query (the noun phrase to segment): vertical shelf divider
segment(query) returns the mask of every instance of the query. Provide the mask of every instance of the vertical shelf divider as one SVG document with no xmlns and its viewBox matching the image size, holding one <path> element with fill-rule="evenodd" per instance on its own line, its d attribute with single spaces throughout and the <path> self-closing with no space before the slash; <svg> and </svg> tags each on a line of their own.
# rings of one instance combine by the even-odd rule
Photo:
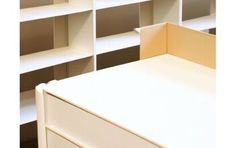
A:
<svg viewBox="0 0 235 148">
<path fill-rule="evenodd" d="M 68 18 L 69 17 L 65 16 L 54 17 L 54 25 L 53 30 L 54 34 L 53 39 L 54 48 L 60 48 L 58 47 L 68 46 Z M 54 79 L 59 80 L 67 77 L 67 65 L 66 63 L 64 64 L 57 65 L 53 67 L 54 73 Z M 54 3 L 59 3 L 68 2 L 68 0 L 54 0 Z"/>
<path fill-rule="evenodd" d="M 68 16 L 68 43 L 71 49 L 74 50 L 83 50 L 83 52 L 88 52 L 92 54 L 92 56 L 87 58 L 76 61 L 69 62 L 67 68 L 67 72 L 68 76 L 72 76 L 92 71 L 94 70 L 94 47 L 95 49 L 94 40 L 94 30 L 95 32 L 94 25 L 94 5 L 93 0 L 80 0 L 79 2 L 80 4 L 84 3 L 88 3 L 93 8 L 92 11 L 85 12 L 76 14 L 72 14 Z M 72 0 L 73 3 L 74 0 Z"/>
<path fill-rule="evenodd" d="M 181 24 L 182 18 L 182 0 L 153 0 L 153 16 L 154 24 L 165 22 L 165 21 L 175 23 L 177 24 Z"/>
</svg>

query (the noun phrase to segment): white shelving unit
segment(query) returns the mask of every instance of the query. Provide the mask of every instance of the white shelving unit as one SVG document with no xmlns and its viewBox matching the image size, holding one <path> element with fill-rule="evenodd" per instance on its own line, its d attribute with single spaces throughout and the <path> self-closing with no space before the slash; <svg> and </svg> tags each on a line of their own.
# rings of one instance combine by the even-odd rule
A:
<svg viewBox="0 0 235 148">
<path fill-rule="evenodd" d="M 90 63 L 94 62 L 93 58 L 94 54 L 94 44 L 95 40 L 94 35 L 94 7 L 93 0 L 71 0 L 68 2 L 61 0 L 54 0 L 52 4 L 42 6 L 38 6 L 30 8 L 25 8 L 21 9 L 20 14 L 20 22 L 23 26 L 24 23 L 29 23 L 40 20 L 44 21 L 45 20 L 52 21 L 53 25 L 53 46 L 54 48 L 38 52 L 34 52 L 29 54 L 25 54 L 20 56 L 20 75 L 26 75 L 32 72 L 39 71 L 49 67 L 53 67 L 53 71 L 54 79 L 67 77 L 87 72 L 92 71 L 94 63 L 90 65 Z M 20 103 L 21 101 L 20 110 L 21 121 L 20 124 L 22 125 L 36 120 L 35 96 L 33 90 L 30 90 L 21 92 Z M 39 29 L 45 29 L 43 28 L 39 27 Z M 39 74 L 38 77 L 42 77 Z M 38 37 L 41 38 L 40 34 Z M 80 66 L 83 64 L 85 66 Z"/>
<path fill-rule="evenodd" d="M 73 75 L 84 73 L 96 70 L 96 56 L 107 53 L 140 45 L 140 38 L 139 31 L 141 27 L 168 21 L 188 27 L 197 30 L 202 30 L 215 28 L 215 12 L 211 9 L 210 14 L 187 20 L 182 20 L 183 12 L 183 0 L 68 0 L 70 1 L 62 0 L 53 0 L 54 3 L 46 6 L 38 6 L 30 8 L 24 8 L 20 10 L 20 19 L 19 21 L 21 24 L 34 22 L 34 21 L 51 19 L 53 22 L 53 48 L 43 51 L 30 53 L 20 56 L 20 75 L 26 74 L 49 67 L 53 67 L 54 71 L 53 75 L 55 79 L 69 77 Z M 112 9 L 118 7 L 126 6 L 128 5 L 138 5 L 139 17 L 139 24 L 137 29 L 134 28 L 128 31 L 101 37 L 96 37 L 96 19 L 97 11 L 102 11 L 106 9 Z M 30 90 L 21 92 L 20 104 L 20 112 L 21 120 L 20 124 L 26 124 L 36 120 L 35 100 L 34 95 L 34 90 Z"/>
</svg>

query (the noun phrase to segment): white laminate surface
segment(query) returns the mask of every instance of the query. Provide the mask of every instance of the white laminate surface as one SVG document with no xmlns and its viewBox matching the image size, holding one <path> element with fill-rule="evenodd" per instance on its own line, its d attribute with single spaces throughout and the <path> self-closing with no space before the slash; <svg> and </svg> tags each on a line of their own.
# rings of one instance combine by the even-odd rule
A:
<svg viewBox="0 0 235 148">
<path fill-rule="evenodd" d="M 20 74 L 22 74 L 33 71 L 45 68 L 52 66 L 58 65 L 64 63 L 73 61 L 81 59 L 92 56 L 92 52 L 87 51 L 83 50 L 74 49 L 71 47 L 63 47 L 61 48 L 57 48 L 43 51 L 25 55 L 21 56 L 20 57 Z"/>
<path fill-rule="evenodd" d="M 216 15 L 214 14 L 212 14 L 208 16 L 205 16 L 197 18 L 184 21 L 183 22 L 183 26 L 189 28 L 196 30 L 201 31 L 205 30 L 210 29 L 216 28 Z"/>
<path fill-rule="evenodd" d="M 139 33 L 138 33 L 135 31 L 131 31 L 129 32 L 123 33 L 99 38 L 96 39 L 96 47 L 97 51 L 96 52 L 97 54 L 101 54 L 118 50 L 123 49 L 140 45 L 140 38 Z"/>
<path fill-rule="evenodd" d="M 96 3 L 96 8 L 97 10 L 102 9 L 110 8 L 113 7 L 124 6 L 126 5 L 140 3 L 149 1 L 151 0 L 117 0 L 119 1 L 115 0 L 97 0 L 95 1 Z"/>
<path fill-rule="evenodd" d="M 170 148 L 215 148 L 215 70 L 191 62 L 177 57 L 166 54 L 164 55 L 107 69 L 92 73 L 66 79 L 47 86 L 46 91 L 64 99 L 69 102 L 93 113 L 133 132 L 150 140 Z"/>
</svg>

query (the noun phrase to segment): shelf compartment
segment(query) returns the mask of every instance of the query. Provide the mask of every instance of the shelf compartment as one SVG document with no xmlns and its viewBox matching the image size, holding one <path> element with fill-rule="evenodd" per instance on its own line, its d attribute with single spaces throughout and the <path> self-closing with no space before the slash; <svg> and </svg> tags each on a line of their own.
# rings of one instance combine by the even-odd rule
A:
<svg viewBox="0 0 235 148">
<path fill-rule="evenodd" d="M 210 15 L 197 18 L 184 21 L 183 22 L 183 26 L 188 27 L 188 28 L 200 31 L 209 29 L 216 28 L 216 19 L 215 14 L 211 15 Z"/>
<path fill-rule="evenodd" d="M 117 0 L 119 1 L 115 0 L 107 0 L 109 1 L 105 0 L 96 0 L 96 10 L 104 9 L 114 7 L 122 6 L 132 4 L 145 2 L 150 1 L 152 0 Z"/>
<path fill-rule="evenodd" d="M 73 49 L 69 47 L 62 47 L 64 48 L 59 48 L 35 53 L 26 55 L 20 57 L 20 74 L 21 74 L 37 70 L 53 66 L 60 64 L 77 60 L 92 56 L 93 55 L 92 52 L 81 51 L 73 48 Z"/>
<path fill-rule="evenodd" d="M 140 38 L 139 33 L 138 33 L 135 31 L 131 31 L 129 32 L 113 35 L 107 36 L 105 37 L 97 38 L 96 43 L 96 55 L 114 51 L 117 50 L 123 49 L 140 45 Z"/>
<path fill-rule="evenodd" d="M 36 113 L 35 96 L 35 90 L 28 90 L 30 91 L 21 92 L 20 95 L 20 125 L 35 121 L 36 121 Z"/>
<path fill-rule="evenodd" d="M 92 10 L 92 8 L 90 5 L 86 4 L 78 5 L 80 4 L 68 3 L 61 3 L 57 4 L 49 5 L 36 7 L 21 9 L 20 12 L 20 22 L 23 22 L 35 20 L 48 18 L 53 17 L 60 16 L 77 13 L 84 12 Z"/>
</svg>

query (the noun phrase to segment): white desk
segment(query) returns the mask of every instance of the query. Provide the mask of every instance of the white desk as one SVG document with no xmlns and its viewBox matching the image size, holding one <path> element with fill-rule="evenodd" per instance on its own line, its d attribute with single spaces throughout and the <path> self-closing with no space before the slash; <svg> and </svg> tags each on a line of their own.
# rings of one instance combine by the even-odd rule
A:
<svg viewBox="0 0 235 148">
<path fill-rule="evenodd" d="M 70 78 L 46 85 L 45 92 L 52 94 L 63 100 L 87 112 L 108 122 L 112 123 L 152 142 L 165 147 L 174 148 L 215 148 L 215 70 L 177 57 L 166 54 L 166 55 L 159 56 L 99 71 Z M 92 144 L 86 144 L 87 147 L 93 147 Z M 60 114 L 65 114 L 67 113 L 59 110 Z M 60 120 L 58 117 L 58 123 L 68 119 Z M 66 122 L 60 125 L 62 127 L 66 126 Z M 79 117 L 74 116 L 74 122 Z M 46 123 L 47 127 L 52 126 L 48 123 Z M 50 109 L 45 108 L 50 113 Z M 76 140 L 76 136 L 71 136 Z M 50 122 L 48 117 L 45 119 Z M 89 123 L 92 125 L 97 123 Z M 101 135 L 95 135 L 98 137 Z"/>
</svg>

